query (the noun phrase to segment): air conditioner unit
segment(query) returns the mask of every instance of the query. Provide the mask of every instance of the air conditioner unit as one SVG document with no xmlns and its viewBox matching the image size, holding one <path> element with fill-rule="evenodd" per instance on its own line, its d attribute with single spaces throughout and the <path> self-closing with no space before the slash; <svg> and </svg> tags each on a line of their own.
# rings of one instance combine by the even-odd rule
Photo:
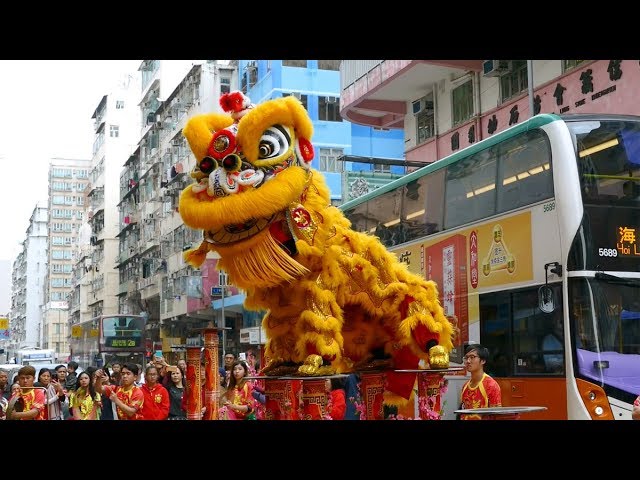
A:
<svg viewBox="0 0 640 480">
<path fill-rule="evenodd" d="M 494 77 L 503 75 L 511 71 L 511 62 L 507 60 L 484 60 L 483 63 L 483 76 L 488 77 Z"/>
<path fill-rule="evenodd" d="M 332 103 L 336 103 L 337 99 L 337 97 L 333 96 L 329 96 L 327 97 L 326 98 L 326 102 L 332 104 Z"/>
<path fill-rule="evenodd" d="M 415 116 L 423 112 L 429 113 L 433 113 L 434 103 L 430 100 L 420 99 L 412 102 L 412 112 Z"/>
</svg>

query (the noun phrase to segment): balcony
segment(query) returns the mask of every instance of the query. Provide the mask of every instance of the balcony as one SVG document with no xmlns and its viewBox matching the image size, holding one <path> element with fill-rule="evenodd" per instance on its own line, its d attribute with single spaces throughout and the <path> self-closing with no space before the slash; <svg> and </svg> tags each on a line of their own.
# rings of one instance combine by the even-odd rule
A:
<svg viewBox="0 0 640 480">
<path fill-rule="evenodd" d="M 482 60 L 399 60 L 365 61 L 343 60 L 340 67 L 341 82 L 340 115 L 350 122 L 367 126 L 392 129 L 404 129 L 404 118 L 407 113 L 407 103 L 422 97 L 428 92 L 437 87 L 438 83 L 453 74 L 457 75 L 467 71 L 482 71 Z"/>
<path fill-rule="evenodd" d="M 157 274 L 150 277 L 144 278 L 137 282 L 137 287 L 140 294 L 142 300 L 148 299 L 159 295 L 159 291 L 161 280 L 161 275 Z"/>
</svg>

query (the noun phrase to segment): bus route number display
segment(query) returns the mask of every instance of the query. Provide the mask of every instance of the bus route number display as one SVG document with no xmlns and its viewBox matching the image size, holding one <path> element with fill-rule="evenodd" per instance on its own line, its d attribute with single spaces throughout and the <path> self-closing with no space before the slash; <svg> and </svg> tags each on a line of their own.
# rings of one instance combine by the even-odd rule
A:
<svg viewBox="0 0 640 480">
<path fill-rule="evenodd" d="M 109 347 L 120 348 L 135 347 L 139 346 L 139 340 L 132 338 L 113 337 L 109 337 L 105 345 Z"/>
<path fill-rule="evenodd" d="M 598 257 L 628 257 L 640 259 L 640 247 L 638 244 L 638 229 L 633 227 L 623 226 L 618 226 L 616 233 L 616 243 L 615 248 L 598 248 Z"/>
</svg>

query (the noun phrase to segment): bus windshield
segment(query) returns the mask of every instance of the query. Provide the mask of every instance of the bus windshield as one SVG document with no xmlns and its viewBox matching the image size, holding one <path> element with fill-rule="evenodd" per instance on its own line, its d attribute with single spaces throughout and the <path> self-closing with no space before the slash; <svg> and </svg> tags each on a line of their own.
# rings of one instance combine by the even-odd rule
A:
<svg viewBox="0 0 640 480">
<path fill-rule="evenodd" d="M 583 378 L 600 385 L 610 396 L 632 403 L 640 390 L 640 279 L 623 278 L 603 273 L 596 273 L 595 277 L 570 277 L 569 282 L 569 290 L 572 300 L 569 304 L 576 348 L 577 373 Z"/>
<path fill-rule="evenodd" d="M 637 237 L 640 232 L 640 121 L 621 117 L 617 119 L 601 120 L 568 121 L 567 125 L 575 138 L 584 212 L 583 225 L 569 260 L 571 269 L 630 271 L 640 271 L 640 244 Z"/>
<path fill-rule="evenodd" d="M 102 320 L 102 330 L 101 335 L 103 339 L 101 351 L 118 351 L 124 348 L 128 348 L 139 349 L 144 347 L 142 343 L 142 336 L 144 329 L 144 321 L 142 317 L 138 316 L 129 316 L 123 315 L 121 316 L 105 316 Z"/>
</svg>

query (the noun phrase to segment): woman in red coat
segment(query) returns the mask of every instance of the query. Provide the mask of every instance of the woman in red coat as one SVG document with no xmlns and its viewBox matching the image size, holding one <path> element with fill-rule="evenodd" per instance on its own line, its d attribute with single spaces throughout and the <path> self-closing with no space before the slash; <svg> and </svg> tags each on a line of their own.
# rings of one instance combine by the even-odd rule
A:
<svg viewBox="0 0 640 480">
<path fill-rule="evenodd" d="M 325 419 L 338 420 L 344 420 L 346 409 L 346 395 L 340 378 L 328 378 L 325 383 L 325 387 L 327 392 L 328 401 L 326 411 Z"/>
</svg>

